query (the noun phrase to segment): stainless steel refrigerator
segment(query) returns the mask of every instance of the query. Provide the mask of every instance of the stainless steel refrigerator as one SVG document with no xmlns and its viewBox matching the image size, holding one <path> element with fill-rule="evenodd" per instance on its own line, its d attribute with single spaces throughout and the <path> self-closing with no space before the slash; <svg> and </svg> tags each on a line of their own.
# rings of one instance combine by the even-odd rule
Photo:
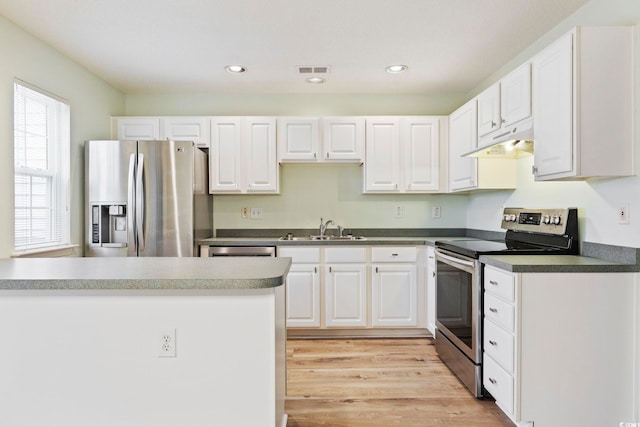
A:
<svg viewBox="0 0 640 427">
<path fill-rule="evenodd" d="M 85 256 L 115 256 L 184 257 L 197 256 L 196 239 L 212 237 L 212 198 L 208 193 L 207 180 L 207 155 L 191 142 L 173 141 L 87 141 L 85 145 L 86 243 Z"/>
</svg>

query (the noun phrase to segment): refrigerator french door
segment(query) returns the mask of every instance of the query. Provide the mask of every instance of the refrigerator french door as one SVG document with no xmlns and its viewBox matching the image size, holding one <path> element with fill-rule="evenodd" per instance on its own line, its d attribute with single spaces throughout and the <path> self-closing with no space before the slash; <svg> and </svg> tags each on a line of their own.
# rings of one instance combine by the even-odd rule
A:
<svg viewBox="0 0 640 427">
<path fill-rule="evenodd" d="M 211 216 L 197 211 L 195 206 L 200 205 L 200 210 L 210 211 L 210 203 L 202 185 L 193 185 L 206 177 L 206 155 L 191 142 L 173 141 L 88 141 L 85 146 L 88 235 L 87 256 L 172 256 L 177 257 L 194 255 L 194 241 L 198 232 L 210 235 Z M 194 192 L 194 187 L 203 190 Z"/>
</svg>

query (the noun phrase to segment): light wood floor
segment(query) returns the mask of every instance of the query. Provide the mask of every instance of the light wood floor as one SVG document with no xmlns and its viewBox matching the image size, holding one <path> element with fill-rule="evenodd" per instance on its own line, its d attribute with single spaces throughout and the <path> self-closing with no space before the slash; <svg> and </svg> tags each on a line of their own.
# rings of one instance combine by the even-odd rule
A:
<svg viewBox="0 0 640 427">
<path fill-rule="evenodd" d="M 424 338 L 374 339 L 287 340 L 287 353 L 288 389 L 285 409 L 289 416 L 287 427 L 340 426 L 368 427 L 383 426 L 458 426 L 462 427 L 477 426 L 496 427 L 513 425 L 491 400 L 478 400 L 469 393 L 437 357 L 432 339 Z"/>
</svg>

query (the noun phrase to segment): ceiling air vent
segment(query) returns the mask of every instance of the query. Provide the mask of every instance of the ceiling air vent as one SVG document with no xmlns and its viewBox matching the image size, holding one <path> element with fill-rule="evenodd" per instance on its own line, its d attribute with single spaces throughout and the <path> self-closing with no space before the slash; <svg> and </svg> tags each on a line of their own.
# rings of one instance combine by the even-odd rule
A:
<svg viewBox="0 0 640 427">
<path fill-rule="evenodd" d="M 298 70 L 300 74 L 327 74 L 329 71 L 329 66 L 298 66 Z"/>
</svg>

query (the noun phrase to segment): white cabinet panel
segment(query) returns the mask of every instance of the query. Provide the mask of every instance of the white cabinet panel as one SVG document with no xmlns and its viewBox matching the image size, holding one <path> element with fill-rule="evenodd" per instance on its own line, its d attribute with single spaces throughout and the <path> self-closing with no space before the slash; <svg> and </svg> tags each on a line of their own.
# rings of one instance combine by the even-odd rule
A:
<svg viewBox="0 0 640 427">
<path fill-rule="evenodd" d="M 287 277 L 286 286 L 286 301 L 287 327 L 320 327 L 320 290 L 318 268 L 318 264 L 292 264 Z"/>
<path fill-rule="evenodd" d="M 278 125 L 277 143 L 278 147 L 278 155 L 279 161 L 316 161 L 320 158 L 319 149 L 319 139 L 318 126 L 319 120 L 315 118 L 282 117 L 277 119 Z"/>
<path fill-rule="evenodd" d="M 210 147 L 210 132 L 209 119 L 206 117 L 163 117 L 161 120 L 161 139 L 180 141 L 193 141 L 198 147 Z"/>
<path fill-rule="evenodd" d="M 415 265 L 397 264 L 381 264 L 372 266 L 372 325 L 384 327 L 417 326 L 417 274 Z"/>
<path fill-rule="evenodd" d="M 500 81 L 500 95 L 501 127 L 507 127 L 513 124 L 529 117 L 532 115 L 532 104 L 531 67 L 531 63 L 527 62 L 509 74 Z"/>
<path fill-rule="evenodd" d="M 481 137 L 490 133 L 499 128 L 501 123 L 500 96 L 500 84 L 496 83 L 484 91 L 477 97 L 478 129 L 478 136 Z"/>
<path fill-rule="evenodd" d="M 116 138 L 119 140 L 160 140 L 160 122 L 159 118 L 151 117 L 121 117 L 116 119 Z"/>
<path fill-rule="evenodd" d="M 436 319 L 436 274 L 435 267 L 436 269 L 435 256 L 435 248 L 431 246 L 427 247 L 426 280 L 426 314 L 427 328 L 434 337 L 435 335 L 436 325 L 435 327 Z"/>
<path fill-rule="evenodd" d="M 449 191 L 467 190 L 475 187 L 477 180 L 477 159 L 473 158 L 462 157 L 462 154 L 466 153 L 477 147 L 477 113 L 476 100 L 474 99 L 461 107 L 450 115 L 449 122 L 449 160 L 448 164 L 449 176 Z"/>
<path fill-rule="evenodd" d="M 325 267 L 325 325 L 328 327 L 361 327 L 367 325 L 367 296 L 366 291 L 367 285 L 365 264 L 333 264 Z"/>
<path fill-rule="evenodd" d="M 377 118 L 367 119 L 366 126 L 366 155 L 364 172 L 365 174 L 365 192 L 387 191 L 395 191 L 399 190 L 399 181 L 400 159 L 399 152 L 400 134 L 399 119 L 394 117 L 383 118 L 382 116 Z"/>
<path fill-rule="evenodd" d="M 362 162 L 364 158 L 365 134 L 365 121 L 363 117 L 326 117 L 322 119 L 323 160 L 328 161 L 334 160 L 339 161 L 344 160 Z"/>
<path fill-rule="evenodd" d="M 244 127 L 246 134 L 244 138 L 245 144 L 245 167 L 247 179 L 247 192 L 278 192 L 279 171 L 276 153 L 276 120 L 273 118 L 262 118 L 250 117 L 245 119 L 245 123 Z"/>
<path fill-rule="evenodd" d="M 224 192 L 241 192 L 241 165 L 242 161 L 241 154 L 241 119 L 238 117 L 229 117 L 227 118 L 214 118 L 211 122 L 211 143 L 209 155 L 209 166 L 210 183 L 209 187 L 211 193 Z"/>
<path fill-rule="evenodd" d="M 440 187 L 440 118 L 434 117 L 414 118 L 402 118 L 401 123 L 402 128 L 401 137 L 401 142 L 404 155 L 404 191 L 438 191 Z"/>
</svg>

